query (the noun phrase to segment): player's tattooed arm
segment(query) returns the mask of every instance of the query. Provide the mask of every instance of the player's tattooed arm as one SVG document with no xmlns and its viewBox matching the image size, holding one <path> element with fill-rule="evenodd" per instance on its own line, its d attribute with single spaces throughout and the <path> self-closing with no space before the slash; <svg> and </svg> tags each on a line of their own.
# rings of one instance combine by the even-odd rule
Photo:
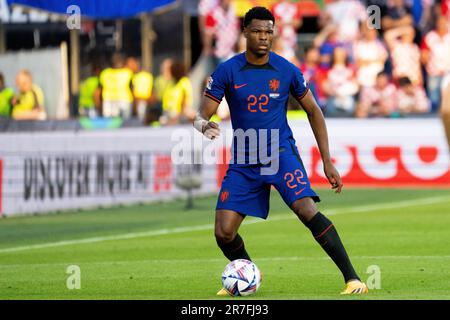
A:
<svg viewBox="0 0 450 320">
<path fill-rule="evenodd" d="M 217 110 L 219 103 L 212 99 L 204 96 L 201 103 L 200 107 L 193 124 L 195 128 L 209 139 L 214 139 L 220 135 L 220 130 L 218 124 L 209 120 L 214 114 Z"/>
<path fill-rule="evenodd" d="M 322 112 L 313 95 L 309 89 L 305 96 L 299 100 L 299 102 L 307 114 L 312 129 L 320 151 L 324 166 L 324 172 L 333 189 L 335 189 L 336 193 L 340 193 L 343 186 L 341 178 L 337 170 L 332 163 L 329 148 L 328 135 L 325 120 Z"/>
</svg>

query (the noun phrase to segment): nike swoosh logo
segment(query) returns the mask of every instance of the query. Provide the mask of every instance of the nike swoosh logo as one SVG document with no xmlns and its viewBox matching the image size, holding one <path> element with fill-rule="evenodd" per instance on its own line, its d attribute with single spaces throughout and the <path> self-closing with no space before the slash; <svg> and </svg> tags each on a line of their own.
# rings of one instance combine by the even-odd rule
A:
<svg viewBox="0 0 450 320">
<path fill-rule="evenodd" d="M 306 188 L 307 187 L 303 188 L 300 190 L 296 192 L 295 191 L 295 195 L 298 195 L 302 193 Z"/>
<path fill-rule="evenodd" d="M 234 85 L 234 89 L 238 89 L 243 87 L 247 85 L 247 82 L 246 84 L 238 85 Z"/>
</svg>

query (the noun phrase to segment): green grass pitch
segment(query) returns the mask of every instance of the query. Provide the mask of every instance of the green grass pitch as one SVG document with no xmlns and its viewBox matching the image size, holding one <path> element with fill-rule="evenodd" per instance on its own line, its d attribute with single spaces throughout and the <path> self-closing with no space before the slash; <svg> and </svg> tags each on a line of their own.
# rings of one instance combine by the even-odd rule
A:
<svg viewBox="0 0 450 320">
<path fill-rule="evenodd" d="M 0 299 L 237 299 L 216 297 L 215 293 L 221 286 L 221 273 L 227 262 L 216 245 L 213 232 L 215 197 L 196 198 L 194 210 L 185 211 L 183 201 L 36 216 L 0 219 Z M 318 191 L 322 198 L 318 208 L 334 222 L 355 267 L 362 279 L 366 281 L 373 273 L 367 273 L 369 266 L 377 266 L 380 271 L 380 288 L 371 290 L 367 296 L 342 297 L 338 294 L 343 287 L 343 280 L 339 271 L 314 240 L 309 232 L 289 210 L 276 192 L 272 192 L 271 209 L 268 220 L 247 218 L 239 231 L 245 240 L 249 254 L 264 274 L 262 285 L 255 295 L 241 299 L 450 299 L 450 193 L 448 189 L 345 189 L 341 195 L 335 195 L 331 190 L 323 189 Z M 66 272 L 69 265 L 78 265 L 81 271 L 81 288 L 69 290 L 65 284 L 69 276 Z"/>
</svg>

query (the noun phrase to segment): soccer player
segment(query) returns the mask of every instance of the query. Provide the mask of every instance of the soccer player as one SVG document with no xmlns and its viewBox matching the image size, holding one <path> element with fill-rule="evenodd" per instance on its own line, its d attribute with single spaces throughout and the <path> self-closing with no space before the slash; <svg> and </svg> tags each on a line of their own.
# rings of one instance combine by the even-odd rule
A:
<svg viewBox="0 0 450 320">
<path fill-rule="evenodd" d="M 274 32 L 274 18 L 270 11 L 263 7 L 254 7 L 246 13 L 243 23 L 243 33 L 246 39 L 246 51 L 231 58 L 217 67 L 208 82 L 200 108 L 193 126 L 208 138 L 213 139 L 220 135 L 220 127 L 215 123 L 209 121 L 224 96 L 229 104 L 233 133 L 232 157 L 218 197 L 215 220 L 215 235 L 218 246 L 230 261 L 237 259 L 251 259 L 237 230 L 247 215 L 266 219 L 268 215 L 270 188 L 273 184 L 286 203 L 311 231 L 313 236 L 335 263 L 343 274 L 346 285 L 341 294 L 356 294 L 367 293 L 367 286 L 360 280 L 351 263 L 335 228 L 330 220 L 317 210 L 315 202 L 321 201 L 311 187 L 286 117 L 288 97 L 290 93 L 295 97 L 306 111 L 323 159 L 324 171 L 333 189 L 339 194 L 343 186 L 339 174 L 332 163 L 329 151 L 327 132 L 323 115 L 313 96 L 309 90 L 299 69 L 285 59 L 270 51 Z M 266 157 L 261 156 L 261 149 L 272 151 Z M 222 288 L 217 294 L 222 296 L 230 294 Z M 244 135 L 244 145 L 242 141 L 242 133 L 253 131 L 257 133 Z M 252 144 L 250 140 L 255 137 L 258 141 Z"/>
</svg>

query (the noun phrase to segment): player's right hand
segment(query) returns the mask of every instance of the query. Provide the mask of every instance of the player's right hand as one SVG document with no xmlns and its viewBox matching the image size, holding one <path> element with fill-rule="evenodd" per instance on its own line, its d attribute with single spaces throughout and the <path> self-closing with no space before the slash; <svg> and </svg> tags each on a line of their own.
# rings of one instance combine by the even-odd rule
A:
<svg viewBox="0 0 450 320">
<path fill-rule="evenodd" d="M 202 132 L 206 138 L 213 140 L 219 136 L 220 136 L 220 129 L 218 124 L 210 121 L 204 125 Z"/>
</svg>

